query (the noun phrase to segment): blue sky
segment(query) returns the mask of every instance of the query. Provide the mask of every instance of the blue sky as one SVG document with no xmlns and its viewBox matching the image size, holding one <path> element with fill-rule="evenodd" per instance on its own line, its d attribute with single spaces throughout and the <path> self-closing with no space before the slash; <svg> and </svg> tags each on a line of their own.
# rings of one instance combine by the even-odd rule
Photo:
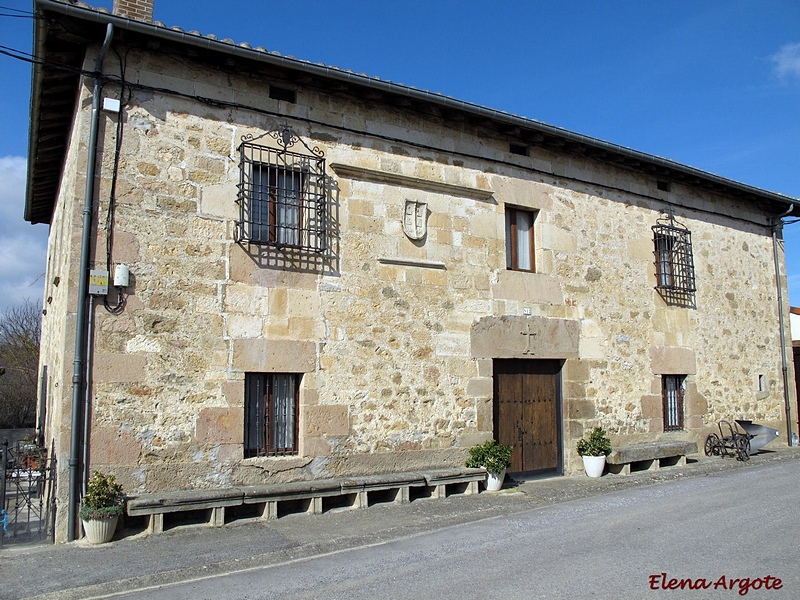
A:
<svg viewBox="0 0 800 600">
<path fill-rule="evenodd" d="M 155 0 L 155 18 L 166 24 L 263 46 L 272 51 L 359 72 L 524 116 L 673 160 L 755 186 L 800 198 L 800 4 L 797 0 L 615 1 L 539 1 L 407 0 L 403 2 L 347 1 Z M 39 300 L 45 264 L 46 225 L 31 226 L 23 221 L 25 155 L 27 148 L 30 65 L 0 55 L 0 310 L 25 298 Z M 0 45 L 31 52 L 31 0 L 0 0 Z M 785 228 L 791 304 L 800 306 L 800 226 L 800 222 Z M 89 2 L 111 10 L 112 0 Z"/>
</svg>

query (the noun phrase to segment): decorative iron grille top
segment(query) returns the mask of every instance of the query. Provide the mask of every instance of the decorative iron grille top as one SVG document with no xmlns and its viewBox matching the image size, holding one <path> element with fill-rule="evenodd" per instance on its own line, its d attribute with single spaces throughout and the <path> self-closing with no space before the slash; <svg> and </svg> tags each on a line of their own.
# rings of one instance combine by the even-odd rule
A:
<svg viewBox="0 0 800 600">
<path fill-rule="evenodd" d="M 292 131 L 287 122 L 284 122 L 276 129 L 264 133 L 257 136 L 253 134 L 246 134 L 241 137 L 242 145 L 256 142 L 267 137 L 275 139 L 284 152 L 296 145 L 298 142 L 304 146 L 309 153 L 319 158 L 324 158 L 324 152 L 316 146 L 313 149 L 306 144 L 306 142 Z"/>
</svg>

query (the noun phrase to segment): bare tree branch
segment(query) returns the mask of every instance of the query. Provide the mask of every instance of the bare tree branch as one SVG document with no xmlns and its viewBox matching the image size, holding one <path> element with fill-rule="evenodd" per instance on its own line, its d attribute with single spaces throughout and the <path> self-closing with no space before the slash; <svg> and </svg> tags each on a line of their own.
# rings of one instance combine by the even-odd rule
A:
<svg viewBox="0 0 800 600">
<path fill-rule="evenodd" d="M 26 300 L 23 304 L 11 307 L 0 317 L 0 372 L 3 376 L 0 382 L 0 428 L 29 427 L 34 424 L 37 395 L 39 348 L 41 329 L 41 305 Z"/>
</svg>

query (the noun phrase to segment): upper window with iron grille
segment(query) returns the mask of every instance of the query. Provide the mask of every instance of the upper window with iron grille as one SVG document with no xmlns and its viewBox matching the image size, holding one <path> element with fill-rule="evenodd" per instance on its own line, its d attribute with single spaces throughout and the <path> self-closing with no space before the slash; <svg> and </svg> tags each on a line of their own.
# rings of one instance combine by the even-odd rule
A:
<svg viewBox="0 0 800 600">
<path fill-rule="evenodd" d="M 317 252 L 324 252 L 327 247 L 327 200 L 325 190 L 325 160 L 319 148 L 312 149 L 285 125 L 257 137 L 246 136 L 239 148 L 240 158 L 240 181 L 237 201 L 239 205 L 239 219 L 236 224 L 236 241 L 252 244 Z"/>
<path fill-rule="evenodd" d="M 675 220 L 671 210 L 668 217 L 658 220 L 657 224 L 652 228 L 654 233 L 655 259 L 657 282 L 656 289 L 670 293 L 693 294 L 696 290 L 691 237 L 690 231 L 684 226 Z"/>
</svg>

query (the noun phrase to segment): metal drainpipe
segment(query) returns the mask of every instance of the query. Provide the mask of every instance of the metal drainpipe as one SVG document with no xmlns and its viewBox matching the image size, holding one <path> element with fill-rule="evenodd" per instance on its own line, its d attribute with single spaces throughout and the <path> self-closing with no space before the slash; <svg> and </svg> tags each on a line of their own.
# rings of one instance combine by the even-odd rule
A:
<svg viewBox="0 0 800 600">
<path fill-rule="evenodd" d="M 782 287 L 778 249 L 777 232 L 779 225 L 782 226 L 781 219 L 792 213 L 794 206 L 793 204 L 783 213 L 772 217 L 772 232 L 773 248 L 777 287 L 777 293 L 779 317 L 780 341 L 782 364 L 782 372 L 785 404 L 785 408 L 787 423 L 787 442 L 790 447 L 792 444 L 792 430 L 787 361 L 785 331 L 785 320 L 784 316 Z"/>
<path fill-rule="evenodd" d="M 89 451 L 89 442 L 91 431 L 90 423 L 91 417 L 90 411 L 91 403 L 91 375 L 92 363 L 93 341 L 94 330 L 93 326 L 94 316 L 94 296 L 90 295 L 88 299 L 89 305 L 88 310 L 86 344 L 85 356 L 86 356 L 84 372 L 84 387 L 83 426 L 81 476 L 81 498 L 87 493 L 87 487 L 89 475 L 88 468 L 90 458 Z"/>
<path fill-rule="evenodd" d="M 84 381 L 83 365 L 86 346 L 87 304 L 92 221 L 94 190 L 95 167 L 97 158 L 97 143 L 100 113 L 102 84 L 99 76 L 101 72 L 105 55 L 111 43 L 114 31 L 113 25 L 109 23 L 106 30 L 106 35 L 95 62 L 92 111 L 87 165 L 80 265 L 79 285 L 76 322 L 75 350 L 74 354 L 71 444 L 69 463 L 70 478 L 69 485 L 68 526 L 67 537 L 68 541 L 75 541 L 77 534 L 77 513 L 81 488 L 81 472 L 82 402 L 82 389 Z"/>
</svg>

